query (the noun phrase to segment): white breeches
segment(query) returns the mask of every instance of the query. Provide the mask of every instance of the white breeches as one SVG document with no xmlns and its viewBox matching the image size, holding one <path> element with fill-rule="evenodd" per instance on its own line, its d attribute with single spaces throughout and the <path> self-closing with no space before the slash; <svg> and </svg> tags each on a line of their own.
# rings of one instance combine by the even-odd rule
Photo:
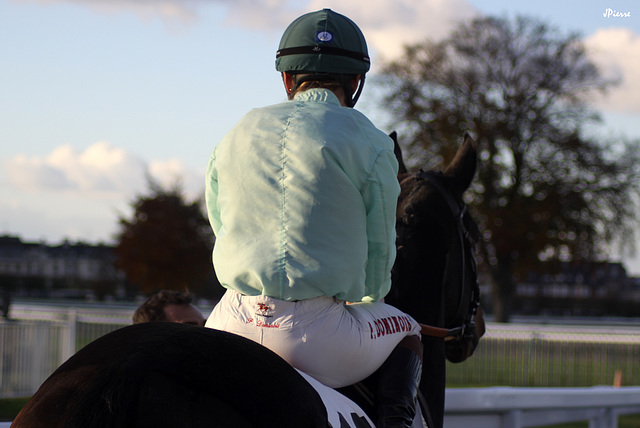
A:
<svg viewBox="0 0 640 428">
<path fill-rule="evenodd" d="M 272 350 L 296 368 L 308 374 L 329 387 L 336 388 L 353 384 L 366 378 L 379 368 L 399 342 L 407 335 L 420 335 L 420 326 L 414 319 L 392 306 L 382 303 L 363 303 L 347 304 L 334 298 L 324 297 L 292 302 L 280 300 L 264 296 L 245 296 L 229 289 L 210 315 L 205 326 L 233 333 L 250 339 Z"/>
</svg>

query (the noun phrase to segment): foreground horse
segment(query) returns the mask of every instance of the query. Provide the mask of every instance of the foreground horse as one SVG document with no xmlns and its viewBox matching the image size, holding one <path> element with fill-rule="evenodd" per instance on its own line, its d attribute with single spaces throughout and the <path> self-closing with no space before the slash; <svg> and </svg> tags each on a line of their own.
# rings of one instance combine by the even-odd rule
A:
<svg viewBox="0 0 640 428">
<path fill-rule="evenodd" d="M 170 323 L 146 323 L 123 328 L 94 341 L 71 358 L 50 376 L 14 420 L 13 428 L 64 427 L 352 427 L 374 427 L 370 419 L 352 401 L 292 368 L 273 352 L 249 340 L 225 332 Z M 421 322 L 443 332 L 458 325 L 458 317 L 471 326 L 467 308 L 471 308 L 477 299 L 468 280 L 451 286 L 448 281 L 464 270 L 451 261 L 459 247 L 456 216 L 445 199 L 427 179 L 406 174 L 406 169 L 400 177 L 402 190 L 398 208 L 398 256 L 394 272 L 394 285 L 387 301 L 405 310 Z M 444 393 L 444 367 L 445 343 L 442 335 L 435 338 L 424 337 L 425 355 L 422 386 L 433 421 L 429 426 L 437 428 L 441 404 L 439 392 Z M 475 172 L 475 146 L 469 138 L 463 145 L 456 159 L 445 171 L 442 186 L 453 191 L 454 199 L 460 201 Z M 449 358 L 464 359 L 472 352 L 473 344 L 467 346 L 472 328 L 467 328 L 465 333 L 448 342 L 462 344 L 449 350 Z M 469 272 L 465 277 L 475 280 L 475 272 Z M 461 215 L 470 226 L 469 216 Z"/>
<path fill-rule="evenodd" d="M 218 427 L 222 428 L 295 427 L 323 428 L 332 427 L 373 427 L 362 411 L 342 396 L 338 404 L 333 396 L 323 400 L 320 394 L 337 393 L 300 373 L 270 350 L 250 340 L 222 331 L 169 322 L 149 322 L 126 327 L 101 337 L 78 352 L 54 372 L 25 406 L 12 424 L 13 428 L 49 428 L 53 427 L 96 428 L 137 428 Z M 325 402 L 332 406 L 340 404 L 337 408 L 327 409 Z"/>
</svg>

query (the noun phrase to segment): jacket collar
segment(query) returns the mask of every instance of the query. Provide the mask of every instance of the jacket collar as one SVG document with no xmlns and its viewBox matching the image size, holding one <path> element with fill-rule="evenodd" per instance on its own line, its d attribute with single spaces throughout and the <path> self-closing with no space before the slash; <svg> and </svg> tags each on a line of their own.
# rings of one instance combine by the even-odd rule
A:
<svg viewBox="0 0 640 428">
<path fill-rule="evenodd" d="M 340 105 L 340 103 L 337 97 L 331 90 L 323 88 L 312 88 L 295 94 L 294 100 L 299 101 L 306 101 L 325 102 L 333 104 Z"/>
</svg>

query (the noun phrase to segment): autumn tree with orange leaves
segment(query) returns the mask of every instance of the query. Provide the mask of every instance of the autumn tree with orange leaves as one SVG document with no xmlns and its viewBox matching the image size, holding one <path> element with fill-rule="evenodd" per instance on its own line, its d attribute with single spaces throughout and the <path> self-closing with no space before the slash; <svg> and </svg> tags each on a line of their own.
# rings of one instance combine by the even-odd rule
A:
<svg viewBox="0 0 640 428">
<path fill-rule="evenodd" d="M 209 223 L 204 214 L 201 200 L 186 202 L 180 183 L 166 189 L 149 178 L 149 195 L 140 196 L 132 203 L 133 213 L 132 218 L 119 217 L 120 229 L 115 250 L 117 267 L 125 273 L 129 282 L 139 287 L 142 292 L 149 294 L 161 289 L 166 289 L 195 292 L 201 290 L 207 294 L 206 286 L 214 282 L 211 255 L 214 239 Z"/>
</svg>

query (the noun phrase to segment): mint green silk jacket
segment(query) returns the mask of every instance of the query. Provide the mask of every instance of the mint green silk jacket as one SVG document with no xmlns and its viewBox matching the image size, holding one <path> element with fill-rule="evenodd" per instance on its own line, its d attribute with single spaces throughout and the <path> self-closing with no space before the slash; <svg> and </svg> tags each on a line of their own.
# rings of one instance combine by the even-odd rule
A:
<svg viewBox="0 0 640 428">
<path fill-rule="evenodd" d="M 213 260 L 218 279 L 223 286 L 246 295 L 264 295 L 288 301 L 327 296 L 347 301 L 377 301 L 387 295 L 391 282 L 390 273 L 395 256 L 395 210 L 400 189 L 397 179 L 398 164 L 394 154 L 392 140 L 355 109 L 342 107 L 334 93 L 325 89 L 310 89 L 296 95 L 294 100 L 271 106 L 252 110 L 239 121 L 215 148 L 211 156 L 206 175 L 206 202 L 209 219 L 216 237 Z"/>
</svg>

